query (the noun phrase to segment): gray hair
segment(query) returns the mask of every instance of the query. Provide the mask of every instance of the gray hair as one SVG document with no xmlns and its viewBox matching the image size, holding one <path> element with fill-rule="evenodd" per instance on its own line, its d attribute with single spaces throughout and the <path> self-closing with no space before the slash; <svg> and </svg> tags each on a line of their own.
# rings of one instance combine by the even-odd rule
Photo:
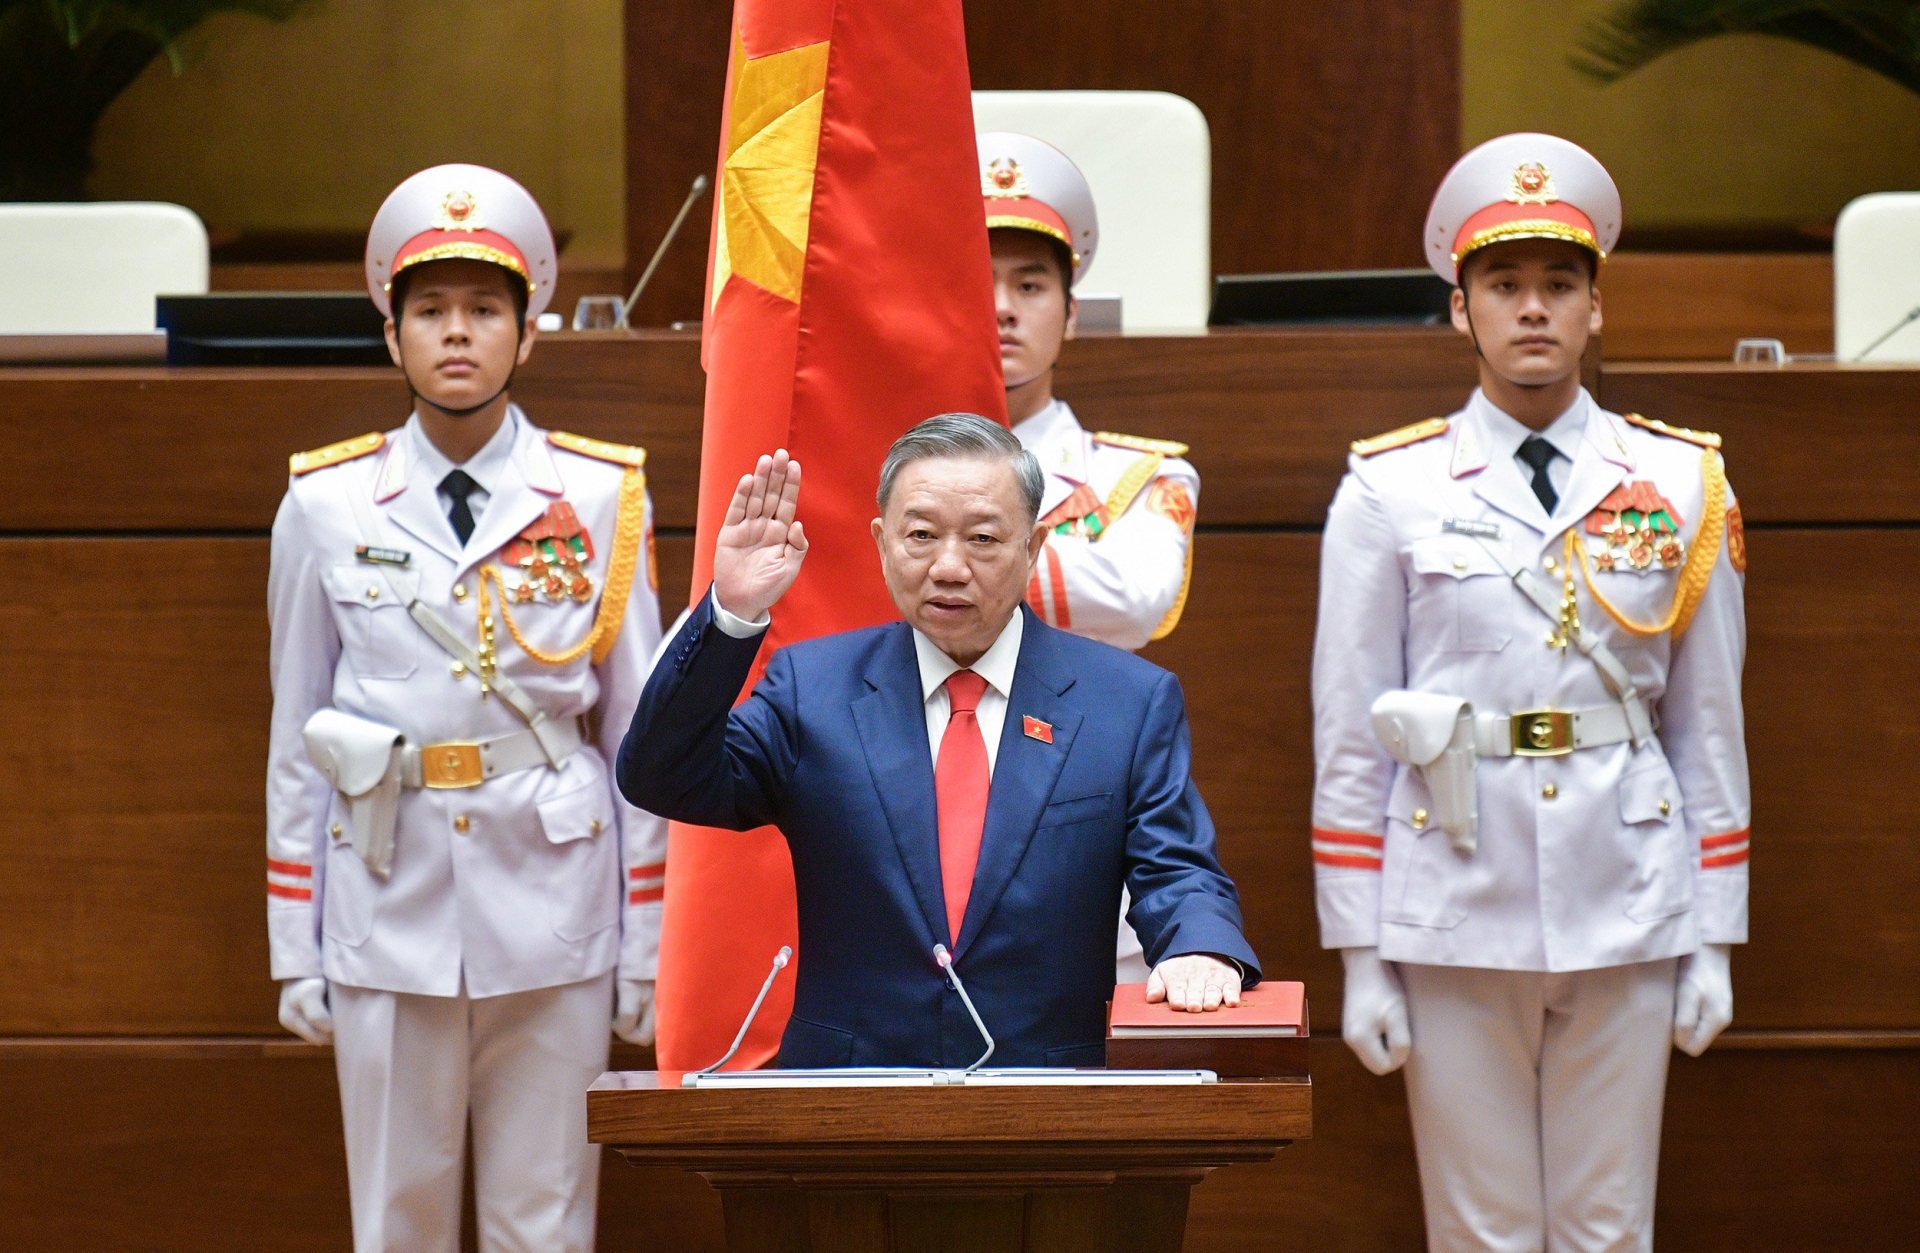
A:
<svg viewBox="0 0 1920 1253">
<path fill-rule="evenodd" d="M 923 420 L 897 439 L 888 451 L 882 465 L 876 499 L 883 515 L 899 472 L 911 462 L 941 457 L 1001 459 L 1011 464 L 1031 522 L 1037 519 L 1044 488 L 1044 477 L 1036 457 L 1025 449 L 1006 426 L 970 413 L 947 413 Z"/>
</svg>

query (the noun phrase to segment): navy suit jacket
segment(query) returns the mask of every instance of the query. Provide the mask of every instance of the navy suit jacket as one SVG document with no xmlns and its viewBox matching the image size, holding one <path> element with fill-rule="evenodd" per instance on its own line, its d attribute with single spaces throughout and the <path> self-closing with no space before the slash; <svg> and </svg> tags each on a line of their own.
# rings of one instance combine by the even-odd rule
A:
<svg viewBox="0 0 1920 1253">
<path fill-rule="evenodd" d="M 993 1065 L 1101 1065 L 1104 1053 L 1104 1004 L 1111 997 L 1119 896 L 1124 881 L 1133 896 L 1129 915 L 1150 963 L 1193 951 L 1239 960 L 1250 984 L 1260 978 L 1256 958 L 1243 937 L 1236 890 L 1216 860 L 1211 819 L 1189 775 L 1190 741 L 1181 688 L 1172 674 L 1129 653 L 1053 629 L 1028 612 L 992 782 L 979 861 L 959 937 L 949 936 L 939 860 L 933 766 L 912 631 L 904 622 L 817 638 L 777 650 L 749 699 L 734 706 L 761 639 L 734 640 L 712 623 L 710 595 L 684 624 L 653 671 L 618 757 L 618 786 L 635 805 L 675 820 L 730 830 L 777 824 L 789 842 L 796 879 L 800 946 L 794 1009 L 779 1052 L 782 1066 L 965 1066 L 984 1046 L 931 954 L 944 943 L 997 1044 Z M 1052 726 L 1052 743 L 1024 734 L 1027 716 Z"/>
</svg>

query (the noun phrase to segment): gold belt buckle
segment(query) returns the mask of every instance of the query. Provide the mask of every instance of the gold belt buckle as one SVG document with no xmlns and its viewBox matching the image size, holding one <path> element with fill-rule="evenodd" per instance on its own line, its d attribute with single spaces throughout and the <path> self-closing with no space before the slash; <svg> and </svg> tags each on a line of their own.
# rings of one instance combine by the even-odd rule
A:
<svg viewBox="0 0 1920 1253">
<path fill-rule="evenodd" d="M 421 750 L 422 785 L 429 789 L 456 789 L 477 786 L 485 780 L 479 743 L 455 741 L 423 746 Z"/>
<path fill-rule="evenodd" d="M 1566 755 L 1574 750 L 1571 712 L 1552 710 L 1538 710 L 1511 714 L 1510 721 L 1512 751 L 1514 756 L 1542 757 Z"/>
</svg>

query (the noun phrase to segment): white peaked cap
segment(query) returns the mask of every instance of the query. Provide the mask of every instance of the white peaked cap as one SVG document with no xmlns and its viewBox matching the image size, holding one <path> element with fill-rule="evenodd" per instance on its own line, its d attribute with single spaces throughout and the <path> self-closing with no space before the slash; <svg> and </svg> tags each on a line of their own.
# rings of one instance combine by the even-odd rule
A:
<svg viewBox="0 0 1920 1253">
<path fill-rule="evenodd" d="M 538 316 L 554 296 L 558 254 L 547 219 L 533 196 L 514 179 L 487 167 L 458 163 L 433 166 L 406 179 L 385 199 L 370 228 L 365 259 L 366 282 L 371 299 L 383 313 L 392 316 L 389 289 L 394 274 L 426 261 L 456 258 L 490 261 L 519 275 L 528 285 L 528 316 Z"/>
<path fill-rule="evenodd" d="M 1445 176 L 1434 198 L 1425 226 L 1424 247 L 1431 268 L 1449 282 L 1457 282 L 1460 265 L 1473 251 L 1492 243 L 1529 238 L 1563 239 L 1583 246 L 1604 260 L 1617 243 L 1623 221 L 1619 190 L 1603 165 L 1587 151 L 1570 141 L 1549 134 L 1524 132 L 1492 138 L 1463 155 Z"/>
<path fill-rule="evenodd" d="M 1061 150 L 1038 138 L 1011 132 L 986 132 L 977 136 L 987 227 L 1033 230 L 1067 244 L 1074 257 L 1070 286 L 1077 284 L 1092 262 L 1098 243 L 1098 221 L 1091 189 L 1078 167 Z"/>
</svg>

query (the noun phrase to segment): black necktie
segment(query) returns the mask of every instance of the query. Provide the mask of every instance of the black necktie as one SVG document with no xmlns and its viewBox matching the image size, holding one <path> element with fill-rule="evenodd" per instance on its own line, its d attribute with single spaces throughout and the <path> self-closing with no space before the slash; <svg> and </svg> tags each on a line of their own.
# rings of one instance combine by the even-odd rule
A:
<svg viewBox="0 0 1920 1253">
<path fill-rule="evenodd" d="M 1558 454 L 1557 448 L 1538 436 L 1528 436 L 1517 450 L 1517 458 L 1533 468 L 1532 489 L 1549 516 L 1553 513 L 1557 503 L 1557 495 L 1548 473 L 1548 466 Z"/>
<path fill-rule="evenodd" d="M 475 524 L 468 499 L 473 492 L 479 489 L 479 484 L 463 470 L 454 469 L 445 476 L 439 488 L 453 500 L 449 512 L 449 519 L 462 545 L 468 542 L 473 532 Z"/>
</svg>

